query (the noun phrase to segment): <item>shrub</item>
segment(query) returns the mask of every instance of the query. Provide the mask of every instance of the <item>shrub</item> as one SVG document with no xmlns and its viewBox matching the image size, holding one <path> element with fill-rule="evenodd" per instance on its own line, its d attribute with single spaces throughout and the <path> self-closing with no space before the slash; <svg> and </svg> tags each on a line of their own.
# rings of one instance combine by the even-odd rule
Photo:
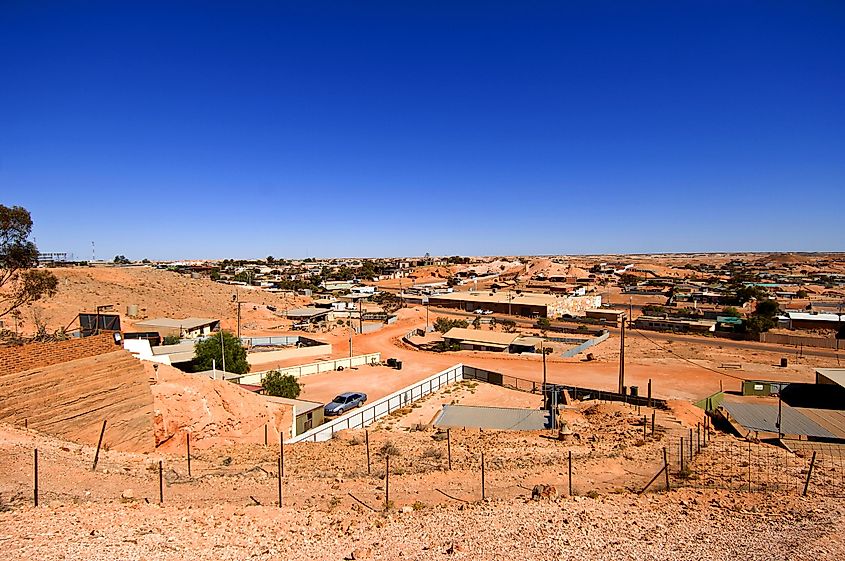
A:
<svg viewBox="0 0 845 561">
<path fill-rule="evenodd" d="M 282 375 L 278 370 L 274 370 L 267 373 L 263 378 L 261 384 L 266 395 L 295 399 L 301 394 L 301 386 L 297 378 L 289 374 Z"/>
</svg>

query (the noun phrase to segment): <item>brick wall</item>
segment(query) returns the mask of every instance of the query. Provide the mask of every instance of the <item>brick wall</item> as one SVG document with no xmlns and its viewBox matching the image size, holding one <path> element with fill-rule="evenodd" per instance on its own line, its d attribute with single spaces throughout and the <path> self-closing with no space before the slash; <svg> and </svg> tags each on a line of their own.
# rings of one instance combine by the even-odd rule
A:
<svg viewBox="0 0 845 561">
<path fill-rule="evenodd" d="M 75 338 L 63 341 L 53 342 L 40 342 L 0 347 L 0 375 L 21 372 L 31 369 L 43 367 L 112 352 L 122 348 L 114 343 L 114 338 L 110 332 L 98 335 L 80 339 Z"/>
</svg>

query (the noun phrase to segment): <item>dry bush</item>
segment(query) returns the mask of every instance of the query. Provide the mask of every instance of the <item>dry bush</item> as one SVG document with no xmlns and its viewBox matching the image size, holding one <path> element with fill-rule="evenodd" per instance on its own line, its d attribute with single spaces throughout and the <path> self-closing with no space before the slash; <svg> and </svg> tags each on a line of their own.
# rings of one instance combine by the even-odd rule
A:
<svg viewBox="0 0 845 561">
<path fill-rule="evenodd" d="M 388 441 L 383 444 L 379 450 L 378 454 L 384 457 L 391 456 L 400 456 L 401 454 L 399 448 L 392 442 Z"/>
</svg>

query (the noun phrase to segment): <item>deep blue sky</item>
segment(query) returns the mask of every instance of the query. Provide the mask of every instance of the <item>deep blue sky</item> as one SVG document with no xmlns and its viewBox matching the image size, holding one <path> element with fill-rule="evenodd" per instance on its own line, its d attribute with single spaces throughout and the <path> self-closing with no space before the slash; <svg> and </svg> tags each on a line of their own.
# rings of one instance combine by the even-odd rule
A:
<svg viewBox="0 0 845 561">
<path fill-rule="evenodd" d="M 370 255 L 561 253 L 756 250 L 845 250 L 845 4 L 841 2 L 573 2 L 224 2 L 103 2 L 0 0 L 0 204 L 21 204 L 32 211 L 38 247 L 88 257 L 95 240 L 98 257 L 163 258 Z"/>
</svg>

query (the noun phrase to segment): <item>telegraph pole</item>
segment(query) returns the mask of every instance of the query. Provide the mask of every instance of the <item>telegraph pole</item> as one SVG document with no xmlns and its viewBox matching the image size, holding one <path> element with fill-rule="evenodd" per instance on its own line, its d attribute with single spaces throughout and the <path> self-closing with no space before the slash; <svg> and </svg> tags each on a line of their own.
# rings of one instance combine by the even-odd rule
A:
<svg viewBox="0 0 845 561">
<path fill-rule="evenodd" d="M 618 393 L 623 394 L 624 392 L 625 382 L 624 375 L 625 377 L 624 366 L 625 338 L 625 329 L 626 319 L 623 313 L 621 329 L 620 349 L 619 370 L 619 382 Z"/>
<path fill-rule="evenodd" d="M 234 296 L 237 306 L 237 337 L 239 341 L 241 337 L 241 303 L 239 299 L 239 294 L 236 288 L 236 292 Z"/>
<path fill-rule="evenodd" d="M 546 354 L 545 349 L 545 342 L 544 339 L 541 343 L 541 347 L 543 370 L 543 384 L 542 388 L 543 400 L 543 408 L 548 410 L 547 393 L 546 387 L 547 379 Z"/>
</svg>

